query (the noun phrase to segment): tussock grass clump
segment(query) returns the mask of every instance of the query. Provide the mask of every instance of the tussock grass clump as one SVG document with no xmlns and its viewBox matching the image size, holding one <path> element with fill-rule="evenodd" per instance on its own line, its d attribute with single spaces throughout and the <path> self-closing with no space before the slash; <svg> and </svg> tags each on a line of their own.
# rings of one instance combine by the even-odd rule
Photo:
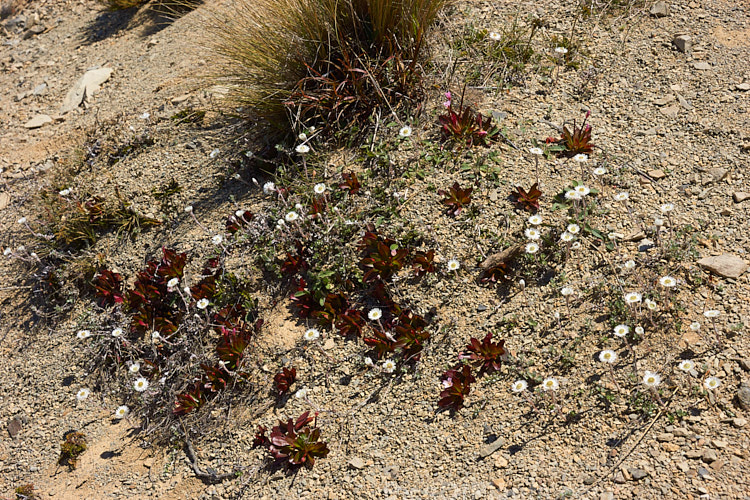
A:
<svg viewBox="0 0 750 500">
<path fill-rule="evenodd" d="M 213 80 L 228 89 L 231 102 L 266 120 L 275 128 L 286 131 L 299 125 L 317 125 L 327 132 L 361 125 L 379 108 L 398 109 L 418 96 L 421 82 L 421 66 L 426 54 L 426 33 L 435 20 L 438 12 L 450 0 L 242 0 L 233 4 L 230 10 L 219 11 L 215 17 L 213 47 L 218 59 Z"/>
</svg>

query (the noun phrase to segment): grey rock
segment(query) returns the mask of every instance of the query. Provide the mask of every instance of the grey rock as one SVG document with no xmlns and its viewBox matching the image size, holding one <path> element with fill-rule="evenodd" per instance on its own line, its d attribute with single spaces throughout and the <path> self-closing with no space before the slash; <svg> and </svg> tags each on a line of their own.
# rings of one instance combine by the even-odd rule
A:
<svg viewBox="0 0 750 500">
<path fill-rule="evenodd" d="M 354 457 L 348 461 L 348 464 L 353 468 L 360 470 L 364 468 L 366 464 L 365 463 L 360 457 Z"/>
<path fill-rule="evenodd" d="M 596 477 L 592 475 L 589 475 L 585 477 L 583 482 L 584 482 L 585 485 L 589 485 L 593 484 L 596 480 Z"/>
<path fill-rule="evenodd" d="M 699 70 L 708 70 L 712 69 L 712 67 L 710 63 L 705 62 L 701 61 L 702 62 L 694 62 L 693 65 L 694 69 Z"/>
<path fill-rule="evenodd" d="M 739 192 L 734 192 L 732 196 L 735 203 L 740 203 L 747 200 L 748 199 L 750 199 L 750 193 L 746 192 L 738 191 Z"/>
<path fill-rule="evenodd" d="M 746 426 L 747 425 L 747 421 L 746 419 L 741 417 L 737 417 L 732 420 L 732 423 L 734 427 L 738 428 L 742 428 Z"/>
<path fill-rule="evenodd" d="M 737 278 L 747 270 L 748 266 L 742 258 L 731 254 L 723 254 L 719 256 L 712 256 L 704 258 L 698 261 L 698 265 L 705 268 L 715 274 L 727 278 Z"/>
<path fill-rule="evenodd" d="M 679 51 L 685 53 L 691 50 L 692 44 L 692 38 L 688 35 L 679 35 L 674 37 L 672 42 Z"/>
<path fill-rule="evenodd" d="M 659 0 L 653 5 L 650 10 L 650 14 L 655 17 L 664 17 L 669 16 L 670 12 L 669 5 L 664 1 Z"/>
<path fill-rule="evenodd" d="M 701 459 L 706 463 L 711 463 L 717 460 L 718 458 L 717 452 L 711 449 L 707 449 L 703 451 Z"/>
<path fill-rule="evenodd" d="M 642 479 L 648 476 L 647 472 L 641 469 L 632 469 L 632 467 L 629 471 L 633 479 L 637 481 Z"/>
<path fill-rule="evenodd" d="M 479 312 L 483 312 L 487 310 L 488 310 L 488 308 L 487 306 L 483 304 L 479 304 L 478 306 L 477 304 L 476 311 Z"/>
<path fill-rule="evenodd" d="M 47 84 L 46 83 L 42 83 L 33 89 L 32 93 L 36 96 L 42 95 L 46 92 L 47 88 Z"/>
<path fill-rule="evenodd" d="M 37 35 L 41 34 L 45 32 L 45 27 L 41 25 L 35 25 L 25 32 L 23 36 L 24 39 L 28 39 L 36 35 Z"/>
<path fill-rule="evenodd" d="M 13 417 L 8 424 L 7 429 L 9 434 L 14 440 L 21 430 L 23 426 L 22 419 L 17 417 Z"/>
<path fill-rule="evenodd" d="M 109 79 L 114 69 L 106 67 L 87 71 L 70 90 L 64 100 L 60 110 L 60 114 L 65 114 L 80 106 L 85 98 L 92 95 L 99 90 L 100 86 Z"/>
<path fill-rule="evenodd" d="M 746 371 L 750 371 L 750 358 L 742 358 L 738 360 L 738 362 L 741 368 Z"/>
<path fill-rule="evenodd" d="M 638 251 L 643 252 L 645 252 L 653 248 L 655 244 L 652 240 L 648 239 L 644 239 L 639 243 L 638 250 Z"/>
<path fill-rule="evenodd" d="M 712 177 L 714 182 L 719 182 L 725 179 L 728 174 L 728 170 L 721 168 L 717 167 L 713 168 L 707 170 L 707 173 Z"/>
<path fill-rule="evenodd" d="M 742 91 L 746 91 L 750 90 L 750 83 L 746 82 L 736 85 L 736 89 Z"/>
<path fill-rule="evenodd" d="M 703 467 L 699 467 L 697 473 L 698 471 L 698 475 L 702 478 L 709 475 L 709 471 L 705 468 Z"/>
<path fill-rule="evenodd" d="M 615 483 L 619 484 L 623 484 L 627 481 L 626 480 L 622 472 L 618 471 L 615 475 L 613 479 Z"/>
<path fill-rule="evenodd" d="M 34 129 L 39 128 L 49 123 L 53 123 L 53 119 L 49 115 L 43 114 L 39 114 L 30 119 L 29 121 L 24 124 L 24 127 L 28 129 Z"/>
<path fill-rule="evenodd" d="M 491 455 L 503 446 L 505 440 L 503 438 L 499 438 L 494 441 L 486 445 L 481 448 L 479 453 L 481 458 L 485 458 Z"/>
<path fill-rule="evenodd" d="M 742 409 L 746 410 L 750 410 L 750 385 L 743 384 L 740 388 L 737 393 L 737 398 L 740 405 Z"/>
</svg>

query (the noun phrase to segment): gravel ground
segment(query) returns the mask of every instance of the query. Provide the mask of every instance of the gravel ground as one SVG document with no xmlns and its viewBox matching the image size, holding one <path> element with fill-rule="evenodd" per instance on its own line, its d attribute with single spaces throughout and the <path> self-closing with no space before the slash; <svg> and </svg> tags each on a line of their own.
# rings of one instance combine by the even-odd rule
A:
<svg viewBox="0 0 750 500">
<path fill-rule="evenodd" d="M 582 45 L 578 69 L 528 70 L 522 83 L 502 90 L 492 80 L 467 94 L 479 110 L 496 113 L 509 140 L 486 151 L 500 174 L 473 174 L 456 163 L 421 161 L 438 136 L 434 118 L 441 104 L 436 95 L 410 138 L 397 144 L 391 157 L 400 175 L 387 187 L 398 211 L 382 234 L 420 231 L 424 247 L 436 249 L 440 271 L 417 282 L 399 275 L 393 287 L 397 300 L 430 319 L 431 338 L 415 368 L 388 375 L 364 365 L 364 345 L 326 332 L 315 350 L 302 342 L 307 325 L 293 315 L 284 284 L 271 283 L 244 252 L 250 245 L 233 241 L 225 257 L 227 270 L 254 280 L 264 322 L 252 374 L 258 385 L 268 387 L 277 368 L 292 363 L 297 369 L 297 386 L 310 389 L 306 399 L 240 393 L 229 408 L 219 400 L 202 409 L 204 420 L 190 422 L 199 467 L 220 473 L 242 470 L 241 476 L 212 485 L 199 480 L 179 439 L 157 440 L 134 414 L 120 422 L 110 418 L 123 399 L 118 387 L 99 385 L 85 402 L 76 401 L 76 391 L 91 384 L 91 350 L 74 336 L 84 325 L 105 325 L 105 315 L 74 293 L 56 310 L 40 298 L 36 265 L 0 258 L 0 365 L 6 368 L 0 386 L 0 494 L 12 499 L 15 487 L 31 482 L 44 498 L 427 498 L 750 499 L 748 417 L 740 389 L 750 381 L 750 282 L 747 271 L 733 278 L 706 271 L 696 263 L 701 257 L 730 255 L 749 262 L 747 168 L 750 152 L 750 11 L 732 1 L 670 3 L 668 16 L 657 17 L 645 9 L 579 19 L 574 4 L 469 0 L 449 9 L 438 36 L 449 46 L 469 25 L 491 31 L 507 28 L 516 12 L 522 20 L 532 14 L 548 21 L 536 48 L 555 58 L 550 39 L 573 32 Z M 56 185 L 66 162 L 95 126 L 101 136 L 130 139 L 146 133 L 154 142 L 114 164 L 94 160 L 68 180 L 73 191 L 114 192 L 115 185 L 138 212 L 168 221 L 130 240 L 106 234 L 88 253 L 130 277 L 164 245 L 190 253 L 189 274 L 216 250 L 210 238 L 238 208 L 276 216 L 285 209 L 250 181 L 254 173 L 237 168 L 231 122 L 210 111 L 203 126 L 175 125 L 169 118 L 185 108 L 212 109 L 217 96 L 194 88 L 189 77 L 204 68 L 209 55 L 185 47 L 198 28 L 204 8 L 160 26 L 143 12 L 105 13 L 96 1 L 34 0 L 22 13 L 25 23 L 4 24 L 0 64 L 0 168 L 0 245 L 14 250 L 29 238 L 18 218 L 35 218 L 39 189 Z M 514 185 L 531 186 L 537 179 L 544 194 L 541 212 L 547 230 L 559 232 L 568 222 L 565 210 L 551 210 L 552 197 L 577 179 L 600 191 L 596 211 L 587 220 L 604 234 L 618 233 L 617 248 L 609 253 L 590 236 L 567 259 L 552 261 L 545 273 L 530 263 L 510 282 L 494 286 L 478 283 L 478 267 L 485 257 L 524 240 L 528 214 L 515 208 L 507 197 Z M 632 346 L 611 336 L 612 295 L 592 293 L 622 279 L 634 291 L 650 282 L 649 266 L 679 277 L 669 318 Z M 268 466 L 265 451 L 251 448 L 256 428 L 310 410 L 319 412 L 317 422 L 331 451 L 310 470 L 289 471 Z M 472 337 L 481 338 L 489 332 L 502 339 L 515 361 L 476 382 L 464 408 L 454 414 L 437 411 L 440 377 Z M 528 149 L 532 141 L 560 135 L 554 127 L 583 115 L 589 109 L 596 151 L 583 167 L 571 159 L 544 156 L 537 166 Z M 693 255 L 675 261 L 641 247 L 665 203 L 673 204 L 662 238 L 687 223 L 696 228 Z M 80 108 L 59 117 L 59 108 L 70 88 L 87 70 L 97 66 L 113 68 L 112 76 Z M 556 411 L 547 396 L 533 395 L 534 406 L 509 389 L 521 372 L 560 380 Z M 85 432 L 90 446 L 73 472 L 57 464 L 62 434 L 73 429 Z M 475 185 L 471 208 L 457 217 L 447 215 L 436 192 L 455 183 Z M 646 369 L 662 373 L 664 406 L 644 415 L 640 379 Z M 335 183 L 341 166 L 366 170 L 349 151 L 326 156 L 326 183 Z M 152 190 L 173 178 L 182 186 L 168 207 L 155 199 Z M 615 384 L 597 354 L 606 347 L 619 353 Z M 380 203 L 361 198 L 342 209 L 353 219 Z M 594 67 L 598 81 L 581 95 L 582 72 Z M 703 374 L 719 377 L 722 386 L 709 394 L 700 384 Z M 701 370 L 683 374 L 674 368 L 680 359 L 694 359 Z M 23 125 L 40 113 L 53 122 L 31 130 Z M 676 35 L 689 35 L 691 46 L 685 53 L 672 43 Z M 716 325 L 720 347 L 704 310 L 720 310 Z M 642 265 L 629 276 L 621 267 L 630 258 Z M 452 274 L 442 264 L 455 257 L 462 265 Z M 559 291 L 563 285 L 575 289 L 569 305 Z M 613 194 L 628 191 L 628 205 L 615 201 Z M 189 204 L 207 233 L 182 209 Z M 595 166 L 607 167 L 601 178 L 590 174 Z M 405 175 L 417 164 L 427 175 Z M 697 333 L 686 327 L 697 320 L 703 326 Z"/>
</svg>

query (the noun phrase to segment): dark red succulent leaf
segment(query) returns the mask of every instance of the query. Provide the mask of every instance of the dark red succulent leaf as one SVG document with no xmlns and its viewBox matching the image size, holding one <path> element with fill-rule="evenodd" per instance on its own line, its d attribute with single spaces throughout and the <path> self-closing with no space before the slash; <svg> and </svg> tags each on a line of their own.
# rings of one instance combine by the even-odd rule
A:
<svg viewBox="0 0 750 500">
<path fill-rule="evenodd" d="M 281 263 L 281 272 L 288 275 L 292 275 L 310 268 L 307 259 L 309 252 L 299 240 L 294 241 L 296 253 L 286 252 L 286 259 Z"/>
<path fill-rule="evenodd" d="M 360 183 L 357 178 L 356 173 L 352 172 L 345 172 L 341 174 L 345 182 L 339 184 L 340 189 L 347 191 L 351 195 L 356 194 L 360 189 Z"/>
<path fill-rule="evenodd" d="M 212 366 L 204 364 L 200 365 L 204 372 L 203 387 L 207 390 L 214 394 L 224 390 L 232 378 L 231 374 L 224 368 L 220 366 Z"/>
<path fill-rule="evenodd" d="M 459 353 L 459 360 L 468 360 L 473 364 L 480 367 L 480 374 L 485 372 L 490 373 L 499 370 L 506 353 L 504 346 L 505 341 L 492 342 L 492 334 L 490 331 L 481 342 L 477 339 L 472 337 L 464 352 Z"/>
<path fill-rule="evenodd" d="M 459 216 L 463 208 L 471 203 L 471 194 L 474 188 L 470 187 L 466 188 L 461 188 L 457 182 L 454 182 L 453 186 L 448 189 L 448 191 L 443 190 L 439 190 L 437 194 L 447 197 L 441 201 L 442 204 L 448 207 L 447 213 L 454 216 Z"/>
<path fill-rule="evenodd" d="M 124 299 L 122 290 L 123 278 L 119 273 L 115 273 L 105 268 L 100 270 L 95 278 L 93 284 L 98 305 L 104 307 L 122 303 Z"/>
<path fill-rule="evenodd" d="M 360 311 L 353 309 L 349 309 L 338 315 L 335 325 L 341 335 L 346 337 L 353 336 L 360 337 L 365 323 Z"/>
<path fill-rule="evenodd" d="M 378 238 L 374 250 L 369 245 L 364 257 L 360 261 L 360 266 L 365 272 L 362 280 L 366 282 L 371 282 L 377 279 L 387 281 L 397 272 L 404 267 L 405 262 L 409 252 L 408 248 L 399 248 L 398 244 L 393 242 L 388 246 L 389 241 Z"/>
<path fill-rule="evenodd" d="M 464 399 L 470 392 L 470 385 L 476 380 L 472 374 L 470 366 L 464 365 L 463 367 L 449 370 L 442 375 L 441 379 L 444 388 L 441 392 L 438 404 L 440 408 L 457 411 L 464 406 Z"/>
<path fill-rule="evenodd" d="M 417 251 L 413 260 L 412 263 L 413 268 L 417 276 L 421 277 L 428 273 L 432 273 L 436 272 L 434 256 L 435 254 L 434 250 L 429 250 L 427 251 Z"/>
<path fill-rule="evenodd" d="M 259 425 L 254 436 L 252 446 L 253 448 L 262 447 L 266 447 L 270 445 L 270 442 L 267 436 L 266 437 L 267 428 Z"/>
<path fill-rule="evenodd" d="M 203 394 L 201 382 L 195 382 L 189 390 L 176 396 L 176 400 L 172 411 L 175 416 L 183 416 L 198 409 L 205 404 L 206 400 Z"/>
<path fill-rule="evenodd" d="M 310 208 L 308 214 L 314 218 L 325 212 L 327 204 L 325 196 L 320 196 L 318 197 L 314 197 L 311 203 Z"/>
<path fill-rule="evenodd" d="M 493 283 L 510 279 L 508 275 L 509 271 L 509 264 L 507 261 L 503 261 L 485 270 L 482 274 L 480 278 L 480 282 L 484 283 L 491 282 Z"/>
<path fill-rule="evenodd" d="M 527 211 L 534 213 L 540 208 L 539 200 L 542 194 L 542 193 L 538 188 L 538 183 L 534 183 L 528 192 L 521 186 L 516 186 L 516 191 L 511 193 L 511 196 L 515 198 L 515 202 Z"/>
<path fill-rule="evenodd" d="M 374 349 L 378 358 L 381 359 L 387 354 L 394 353 L 398 345 L 397 341 L 392 336 L 390 337 L 384 332 L 378 329 L 373 328 L 372 330 L 371 337 L 364 338 L 363 342 Z"/>
<path fill-rule="evenodd" d="M 231 234 L 236 233 L 240 229 L 246 227 L 250 224 L 250 221 L 254 218 L 254 214 L 248 211 L 242 211 L 240 214 L 236 213 L 229 216 L 226 222 L 226 231 Z"/>
<path fill-rule="evenodd" d="M 313 312 L 311 316 L 317 319 L 322 325 L 332 327 L 334 326 L 341 315 L 345 313 L 349 308 L 349 301 L 346 295 L 342 292 L 331 292 L 326 295 L 321 309 Z"/>
<path fill-rule="evenodd" d="M 304 465 L 312 469 L 316 458 L 324 458 L 329 452 L 326 442 L 320 441 L 320 429 L 307 425 L 314 420 L 309 416 L 309 412 L 305 412 L 294 422 L 289 418 L 287 422 L 279 421 L 278 425 L 272 428 L 270 436 L 269 452 L 278 460 L 285 460 L 293 466 Z"/>
<path fill-rule="evenodd" d="M 570 124 L 568 123 L 563 124 L 562 137 L 556 142 L 565 149 L 561 152 L 565 156 L 571 157 L 579 154 L 591 154 L 595 146 L 591 142 L 592 128 L 590 124 L 586 123 L 591 112 L 587 112 L 579 128 L 575 120 L 572 122 L 572 130 L 568 128 Z"/>
<path fill-rule="evenodd" d="M 463 106 L 463 98 L 456 111 L 453 107 L 452 101 L 444 114 L 438 116 L 438 121 L 444 138 L 452 141 L 465 143 L 469 147 L 476 145 L 489 146 L 489 143 L 497 139 L 500 134 L 500 130 L 492 122 L 492 118 L 483 116 L 480 112 L 476 112 L 469 106 Z"/>
<path fill-rule="evenodd" d="M 281 371 L 277 373 L 274 377 L 274 389 L 277 395 L 282 395 L 288 392 L 290 387 L 296 380 L 296 369 L 293 367 L 290 369 L 283 367 Z"/>
<path fill-rule="evenodd" d="M 224 362 L 228 369 L 234 371 L 239 367 L 240 363 L 244 356 L 244 352 L 250 342 L 252 334 L 250 330 L 245 328 L 227 328 L 222 325 L 221 330 L 222 337 L 217 345 L 216 350 L 219 359 Z"/>
</svg>

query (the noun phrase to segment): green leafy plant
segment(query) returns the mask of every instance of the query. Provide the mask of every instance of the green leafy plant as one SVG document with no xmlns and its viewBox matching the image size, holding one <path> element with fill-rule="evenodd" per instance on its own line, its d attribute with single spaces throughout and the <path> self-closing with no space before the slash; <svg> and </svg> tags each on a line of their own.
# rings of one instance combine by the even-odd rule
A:
<svg viewBox="0 0 750 500">
<path fill-rule="evenodd" d="M 84 433 L 75 431 L 68 431 L 63 437 L 63 441 L 61 444 L 61 451 L 58 461 L 59 465 L 68 466 L 70 470 L 74 470 L 77 466 L 79 457 L 87 450 L 87 440 Z"/>
</svg>

